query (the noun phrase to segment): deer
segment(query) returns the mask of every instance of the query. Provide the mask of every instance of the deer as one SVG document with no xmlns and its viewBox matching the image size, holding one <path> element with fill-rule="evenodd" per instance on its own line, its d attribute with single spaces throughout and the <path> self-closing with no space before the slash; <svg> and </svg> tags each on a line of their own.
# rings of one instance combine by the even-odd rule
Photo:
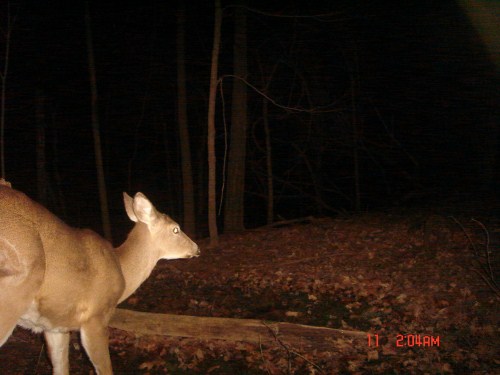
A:
<svg viewBox="0 0 500 375">
<path fill-rule="evenodd" d="M 43 206 L 32 200 L 25 194 L 12 188 L 8 182 L 0 178 L 0 348 L 7 340 L 17 325 L 37 333 L 43 332 L 54 375 L 69 375 L 69 344 L 71 331 L 79 331 L 82 344 L 98 375 L 108 375 L 113 373 L 108 344 L 108 323 L 118 304 L 128 298 L 149 276 L 159 259 L 176 259 L 197 257 L 201 254 L 198 245 L 189 238 L 169 216 L 158 211 L 145 195 L 138 191 L 133 198 L 123 192 L 124 205 L 127 215 L 135 224 L 122 245 L 116 248 L 92 230 L 74 228 L 66 224 Z"/>
</svg>

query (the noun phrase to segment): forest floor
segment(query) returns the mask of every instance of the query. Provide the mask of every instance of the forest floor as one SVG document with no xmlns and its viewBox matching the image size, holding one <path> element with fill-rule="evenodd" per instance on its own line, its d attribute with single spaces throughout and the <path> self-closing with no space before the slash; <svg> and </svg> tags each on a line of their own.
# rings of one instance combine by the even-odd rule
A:
<svg viewBox="0 0 500 375">
<path fill-rule="evenodd" d="M 366 332 L 366 337 L 334 336 L 329 350 L 302 350 L 278 339 L 271 345 L 188 338 L 149 336 L 135 337 L 132 333 L 110 329 L 110 348 L 115 374 L 421 374 L 500 374 L 499 327 L 499 295 L 484 282 L 495 278 L 499 283 L 498 262 L 500 247 L 494 240 L 500 236 L 499 226 L 487 223 L 487 237 L 478 222 L 460 218 L 461 226 L 452 218 L 436 215 L 368 214 L 337 219 L 308 219 L 301 223 L 259 229 L 236 234 L 222 235 L 218 248 L 208 249 L 206 240 L 198 241 L 203 255 L 195 259 L 160 262 L 150 278 L 120 307 L 140 311 L 212 317 L 251 318 L 266 321 L 278 321 Z M 0 350 L 1 374 L 50 374 L 51 370 L 41 336 L 16 327 L 14 334 Z M 78 333 L 72 335 L 70 360 L 72 374 L 92 374 L 93 370 L 78 339 Z"/>
</svg>

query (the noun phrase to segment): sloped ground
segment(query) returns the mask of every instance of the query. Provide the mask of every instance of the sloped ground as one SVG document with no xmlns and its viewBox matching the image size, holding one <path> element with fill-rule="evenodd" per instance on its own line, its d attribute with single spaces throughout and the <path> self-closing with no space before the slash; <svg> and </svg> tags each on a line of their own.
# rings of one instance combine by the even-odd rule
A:
<svg viewBox="0 0 500 375">
<path fill-rule="evenodd" d="M 494 374 L 500 372 L 498 336 L 499 298 L 484 283 L 478 270 L 480 264 L 486 265 L 484 237 L 479 233 L 477 223 L 465 222 L 468 238 L 458 224 L 451 219 L 433 215 L 427 216 L 366 215 L 344 219 L 317 219 L 279 228 L 269 228 L 222 236 L 218 249 L 206 249 L 207 242 L 199 241 L 203 256 L 197 259 L 161 262 L 151 277 L 122 307 L 143 311 L 202 316 L 249 318 L 297 323 L 366 332 L 366 337 L 333 336 L 330 351 L 312 352 L 289 346 L 277 336 L 275 345 L 269 346 L 219 341 L 203 341 L 183 338 L 137 337 L 119 330 L 111 330 L 112 361 L 117 374 L 444 374 Z M 51 370 L 40 338 L 17 328 L 15 334 L 0 351 L 3 374 L 49 374 Z M 72 343 L 72 374 L 87 374 L 93 370 L 74 336 Z M 494 274 L 498 252 L 491 243 L 490 265 Z M 489 233 L 495 233 L 495 227 L 488 227 Z"/>
</svg>

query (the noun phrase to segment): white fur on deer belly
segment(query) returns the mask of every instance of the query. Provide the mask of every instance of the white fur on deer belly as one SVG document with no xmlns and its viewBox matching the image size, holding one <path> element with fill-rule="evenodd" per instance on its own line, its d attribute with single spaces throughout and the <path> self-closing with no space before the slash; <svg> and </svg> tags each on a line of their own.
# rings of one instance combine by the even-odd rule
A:
<svg viewBox="0 0 500 375">
<path fill-rule="evenodd" d="M 21 327 L 32 330 L 33 332 L 38 333 L 45 331 L 60 332 L 66 332 L 71 329 L 67 327 L 59 327 L 55 326 L 51 323 L 49 319 L 41 315 L 38 308 L 38 304 L 36 301 L 32 301 L 27 311 L 20 318 L 17 323 Z"/>
</svg>

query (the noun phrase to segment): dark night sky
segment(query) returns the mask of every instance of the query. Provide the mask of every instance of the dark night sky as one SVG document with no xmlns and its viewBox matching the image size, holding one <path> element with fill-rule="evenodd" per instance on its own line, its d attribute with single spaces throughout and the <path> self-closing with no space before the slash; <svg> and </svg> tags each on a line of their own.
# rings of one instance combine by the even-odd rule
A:
<svg viewBox="0 0 500 375">
<path fill-rule="evenodd" d="M 392 205 L 428 204 L 447 198 L 457 201 L 480 197 L 493 191 L 499 177 L 486 182 L 483 165 L 498 138 L 498 76 L 476 33 L 454 1 L 409 1 L 394 7 L 368 1 L 342 1 L 323 6 L 297 1 L 251 3 L 263 13 L 248 12 L 249 81 L 261 89 L 262 74 L 278 66 L 268 94 L 281 104 L 306 108 L 331 105 L 332 112 L 309 114 L 272 108 L 270 115 L 277 188 L 277 213 L 285 217 L 309 214 L 333 214 L 324 207 L 352 210 L 352 183 L 351 76 L 358 82 L 356 98 L 359 127 L 363 209 L 386 208 Z M 127 220 L 122 213 L 121 191 L 142 191 L 179 219 L 181 191 L 176 116 L 175 6 L 164 1 L 123 4 L 91 1 L 101 129 L 112 213 L 115 220 Z M 67 209 L 65 214 L 55 202 L 51 208 L 73 225 L 92 227 L 99 232 L 97 190 L 92 144 L 84 16 L 84 3 L 76 2 L 55 5 L 29 0 L 11 8 L 16 17 L 13 33 L 7 91 L 6 146 L 7 179 L 15 186 L 35 198 L 35 98 L 45 98 L 44 112 L 46 128 L 50 184 L 61 190 Z M 189 112 L 198 200 L 205 205 L 205 131 L 213 21 L 212 2 L 188 2 L 186 27 Z M 262 185 L 262 130 L 259 126 L 261 98 L 252 91 L 249 95 L 250 116 L 247 208 L 249 225 L 262 222 L 265 212 Z M 229 6 L 224 13 L 220 74 L 231 74 L 232 38 L 232 11 Z M 318 210 L 314 203 L 312 181 L 319 185 L 325 206 Z M 312 174 L 297 153 L 299 148 L 313 165 Z M 284 15 L 325 15 L 318 17 L 269 17 L 270 13 Z M 230 80 L 224 81 L 225 100 L 230 102 Z M 218 120 L 218 146 L 223 146 L 222 125 Z M 203 204 L 199 204 L 200 222 L 205 221 Z M 1 5 L 2 19 L 5 26 L 5 5 Z M 55 167 L 62 181 L 57 185 Z M 300 190 L 289 186 L 300 183 Z"/>
</svg>

